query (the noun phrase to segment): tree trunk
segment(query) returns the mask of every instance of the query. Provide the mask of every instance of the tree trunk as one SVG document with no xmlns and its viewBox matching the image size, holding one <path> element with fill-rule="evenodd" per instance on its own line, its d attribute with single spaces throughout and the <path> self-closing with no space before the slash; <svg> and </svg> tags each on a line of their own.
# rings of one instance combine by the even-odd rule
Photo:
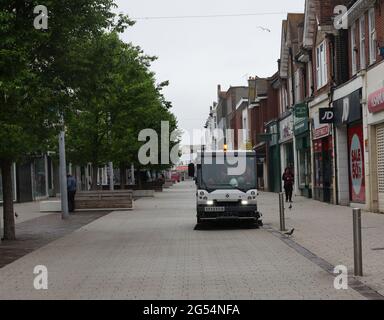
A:
<svg viewBox="0 0 384 320">
<path fill-rule="evenodd" d="M 92 178 L 91 191 L 96 191 L 97 189 L 97 180 L 98 166 L 94 165 L 92 165 Z"/>
<path fill-rule="evenodd" d="M 1 163 L 2 182 L 3 194 L 3 209 L 4 231 L 4 240 L 16 240 L 15 221 L 14 211 L 13 196 L 12 173 L 12 161 L 6 160 L 2 160 Z"/>
<path fill-rule="evenodd" d="M 120 184 L 121 190 L 124 190 L 126 187 L 126 166 L 123 164 L 121 164 L 120 167 Z"/>
</svg>

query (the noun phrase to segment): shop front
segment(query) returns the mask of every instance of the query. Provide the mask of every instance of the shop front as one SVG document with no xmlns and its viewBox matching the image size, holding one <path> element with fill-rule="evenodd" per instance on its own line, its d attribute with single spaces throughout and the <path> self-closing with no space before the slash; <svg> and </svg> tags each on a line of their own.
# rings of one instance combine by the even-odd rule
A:
<svg viewBox="0 0 384 320">
<path fill-rule="evenodd" d="M 291 114 L 280 121 L 279 131 L 280 135 L 280 148 L 281 172 L 284 172 L 286 168 L 290 168 L 295 176 L 295 164 L 294 141 L 294 135 L 293 128 L 294 118 L 293 114 Z M 284 184 L 283 183 L 281 177 L 280 178 L 280 185 Z"/>
<path fill-rule="evenodd" d="M 367 81 L 368 111 L 367 115 L 368 133 L 369 166 L 368 171 L 370 178 L 369 184 L 367 184 L 367 201 L 369 205 L 369 210 L 384 213 L 384 84 L 383 80 L 384 68 L 384 63 L 382 63 L 368 72 Z"/>
<path fill-rule="evenodd" d="M 313 126 L 312 138 L 313 150 L 313 198 L 320 201 L 328 203 L 334 203 L 334 190 L 333 167 L 334 156 L 333 147 L 333 138 L 330 124 L 320 124 L 320 118 L 319 111 L 315 111 L 312 116 Z"/>
<path fill-rule="evenodd" d="M 281 164 L 280 163 L 280 157 L 279 134 L 279 129 L 278 122 L 274 121 L 267 126 L 267 130 L 270 137 L 269 142 L 268 148 L 269 152 L 268 157 L 268 166 L 269 174 L 268 172 L 269 182 L 269 191 L 277 193 L 281 192 L 281 180 L 282 174 L 280 168 Z"/>
<path fill-rule="evenodd" d="M 312 182 L 311 175 L 312 177 L 311 166 L 311 154 L 310 135 L 309 126 L 308 107 L 306 103 L 295 105 L 294 120 L 294 131 L 296 146 L 296 173 L 296 177 L 299 194 L 312 199 Z"/>
<path fill-rule="evenodd" d="M 365 154 L 361 98 L 362 90 L 359 89 L 342 98 L 334 101 L 334 110 L 337 142 L 336 154 L 337 152 L 338 188 L 338 203 L 344 205 L 353 204 L 365 205 L 366 200 L 365 183 Z"/>
<path fill-rule="evenodd" d="M 268 186 L 268 181 L 266 177 L 267 173 L 266 144 L 265 142 L 261 142 L 255 149 L 256 153 L 256 163 L 257 179 L 257 183 L 258 189 L 263 190 L 267 190 Z"/>
</svg>

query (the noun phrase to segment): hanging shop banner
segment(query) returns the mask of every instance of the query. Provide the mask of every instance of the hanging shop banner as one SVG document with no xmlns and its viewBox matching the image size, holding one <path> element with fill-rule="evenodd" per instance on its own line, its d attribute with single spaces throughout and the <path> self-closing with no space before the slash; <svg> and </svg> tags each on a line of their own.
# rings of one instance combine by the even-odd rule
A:
<svg viewBox="0 0 384 320">
<path fill-rule="evenodd" d="M 295 136 L 300 135 L 308 131 L 309 130 L 308 115 L 308 108 L 307 104 L 303 103 L 304 104 L 299 104 L 295 106 L 294 119 L 294 132 Z"/>
<path fill-rule="evenodd" d="M 331 108 L 320 108 L 319 111 L 319 123 L 322 124 L 332 124 L 334 121 L 334 110 Z"/>
<path fill-rule="evenodd" d="M 299 118 L 304 119 L 308 118 L 308 108 L 306 103 L 296 104 L 294 110 L 295 118 Z"/>
<path fill-rule="evenodd" d="M 381 89 L 369 95 L 368 100 L 368 108 L 370 113 L 376 113 L 384 110 L 384 88 Z"/>
<path fill-rule="evenodd" d="M 348 128 L 349 153 L 350 173 L 350 179 L 351 201 L 359 203 L 365 203 L 365 180 L 364 157 L 363 128 L 361 124 Z"/>
<path fill-rule="evenodd" d="M 317 128 L 313 131 L 313 138 L 314 140 L 322 138 L 327 136 L 330 135 L 331 130 L 329 125 L 325 125 L 327 126 L 324 126 Z"/>
<path fill-rule="evenodd" d="M 340 126 L 345 124 L 349 124 L 358 121 L 362 119 L 361 93 L 361 90 L 359 89 L 347 96 L 334 102 L 333 104 L 334 108 L 334 116 L 336 125 Z"/>
<path fill-rule="evenodd" d="M 293 139 L 293 133 L 294 135 L 293 128 L 293 115 L 290 115 L 290 116 L 280 121 L 280 143 L 283 143 Z"/>
</svg>

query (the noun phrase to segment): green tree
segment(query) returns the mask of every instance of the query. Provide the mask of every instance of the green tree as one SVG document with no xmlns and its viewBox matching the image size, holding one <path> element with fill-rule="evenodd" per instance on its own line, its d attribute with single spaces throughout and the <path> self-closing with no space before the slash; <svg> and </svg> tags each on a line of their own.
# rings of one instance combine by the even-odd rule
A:
<svg viewBox="0 0 384 320">
<path fill-rule="evenodd" d="M 47 30 L 37 30 L 32 26 L 35 16 L 33 12 L 39 1 L 24 1 L 2 0 L 0 6 L 0 160 L 3 185 L 4 217 L 4 238 L 9 240 L 16 239 L 15 229 L 11 174 L 11 163 L 22 159 L 35 152 L 43 152 L 49 146 L 48 141 L 57 130 L 58 118 L 72 102 L 76 96 L 73 83 L 76 79 L 76 67 L 79 57 L 76 50 L 83 41 L 103 32 L 106 28 L 120 30 L 124 28 L 128 20 L 125 16 L 116 17 L 112 12 L 114 5 L 113 0 L 46 0 L 45 4 L 49 11 L 49 25 Z"/>
<path fill-rule="evenodd" d="M 76 102 L 76 112 L 69 114 L 66 121 L 68 134 L 67 145 L 69 160 L 75 164 L 82 165 L 89 163 L 93 165 L 92 189 L 97 189 L 97 169 L 111 160 L 120 167 L 122 181 L 122 185 L 125 185 L 124 173 L 128 165 L 132 163 L 139 165 L 137 158 L 138 151 L 141 145 L 138 141 L 139 132 L 143 129 L 148 128 L 155 129 L 160 135 L 160 127 L 161 121 L 170 121 L 172 130 L 178 126 L 173 115 L 169 110 L 171 106 L 160 92 L 167 82 L 157 86 L 155 82 L 155 76 L 150 70 L 150 66 L 156 57 L 146 56 L 139 47 L 124 43 L 118 37 L 117 32 L 111 32 L 92 38 L 82 46 L 82 53 L 83 61 L 79 65 L 78 78 L 82 80 L 78 85 L 79 93 Z"/>
</svg>

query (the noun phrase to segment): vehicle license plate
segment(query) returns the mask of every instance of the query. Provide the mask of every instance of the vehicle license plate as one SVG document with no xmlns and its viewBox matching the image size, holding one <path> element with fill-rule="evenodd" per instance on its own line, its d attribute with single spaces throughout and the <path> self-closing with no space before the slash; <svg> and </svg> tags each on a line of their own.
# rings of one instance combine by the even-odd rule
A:
<svg viewBox="0 0 384 320">
<path fill-rule="evenodd" d="M 205 210 L 205 212 L 225 212 L 225 207 L 206 207 Z"/>
</svg>

